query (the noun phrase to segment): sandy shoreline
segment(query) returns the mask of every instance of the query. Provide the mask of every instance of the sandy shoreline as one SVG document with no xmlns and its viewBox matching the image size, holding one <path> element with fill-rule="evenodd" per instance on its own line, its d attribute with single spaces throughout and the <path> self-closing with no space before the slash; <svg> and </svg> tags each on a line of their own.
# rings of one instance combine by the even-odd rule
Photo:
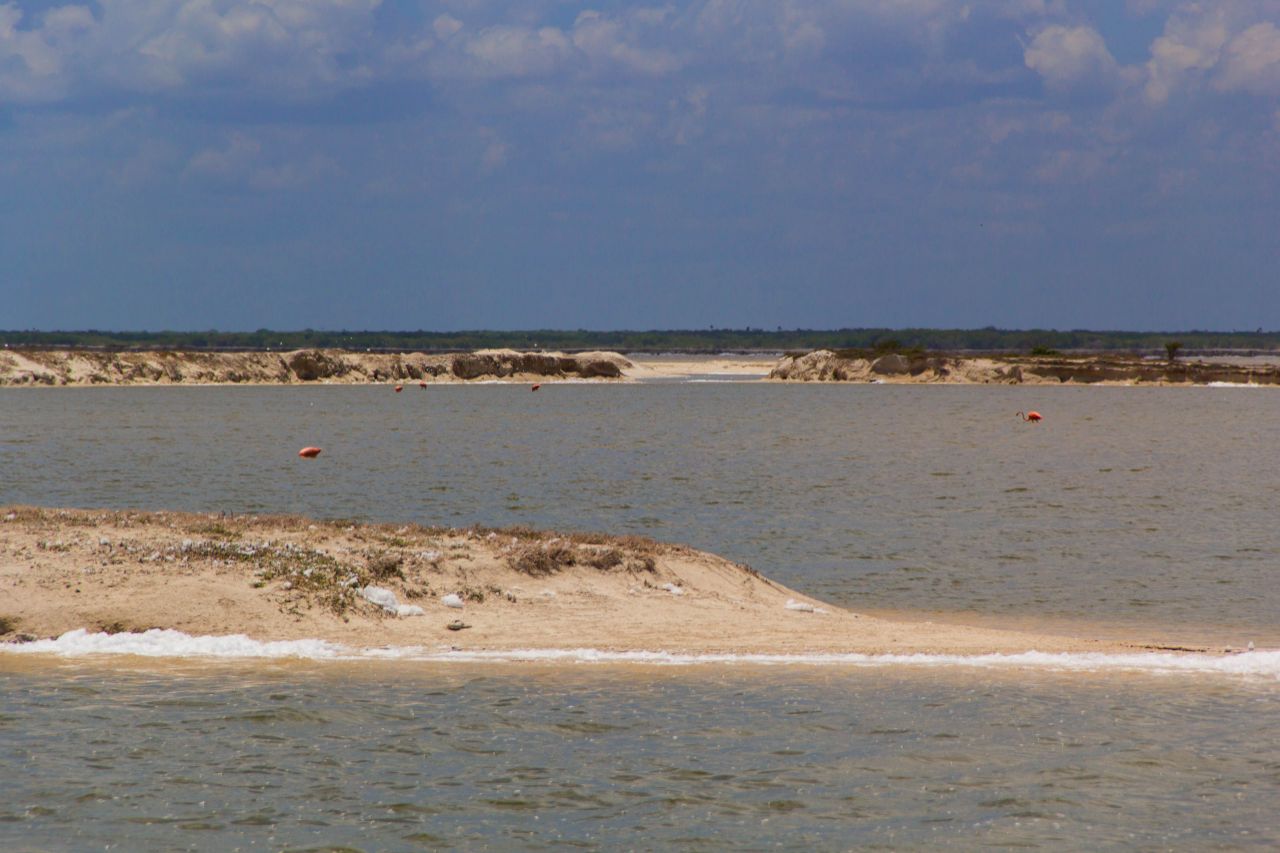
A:
<svg viewBox="0 0 1280 853">
<path fill-rule="evenodd" d="M 229 385 L 251 386 L 380 384 L 400 387 L 468 383 L 540 384 L 562 382 L 742 381 L 875 383 L 879 384 L 1201 386 L 1214 384 L 1280 387 L 1280 365 L 1273 360 L 1160 361 L 1123 354 L 1055 356 L 977 356 L 940 353 L 890 353 L 877 356 L 857 351 L 819 350 L 803 354 L 751 354 L 708 356 L 636 354 L 609 352 L 560 353 L 483 350 L 470 353 L 374 353 L 339 350 L 299 350 L 284 352 L 127 351 L 45 350 L 11 348 L 0 350 L 0 387 L 79 387 Z"/>
<path fill-rule="evenodd" d="M 553 353 L 492 350 L 452 354 L 413 353 L 397 354 L 325 350 L 235 353 L 155 351 L 107 352 L 10 348 L 0 351 L 0 387 L 237 386 L 398 385 L 402 387 L 485 383 L 534 384 L 561 382 L 629 382 L 699 378 L 764 379 L 777 362 L 775 355 L 755 355 L 711 357 L 671 356 L 624 356 L 615 352 Z"/>
<path fill-rule="evenodd" d="M 1214 385 L 1280 387 L 1280 365 L 1274 360 L 1250 359 L 1242 362 L 1220 359 L 1214 361 L 1150 359 L 1122 353 L 1098 353 L 1087 355 L 1016 356 L 977 356 L 922 352 L 889 353 L 878 355 L 855 351 L 816 350 L 808 353 L 783 355 L 766 377 L 772 381 L 795 382 L 840 382 L 898 384 L 1081 386 L 1079 385 L 1188 387 Z"/>
<path fill-rule="evenodd" d="M 284 517 L 8 507 L 0 509 L 0 643 L 53 637 L 78 629 L 114 633 L 166 628 L 197 636 L 242 634 L 258 640 L 320 639 L 359 648 L 413 646 L 478 651 L 590 648 L 611 651 L 759 654 L 1013 654 L 1027 651 L 1129 653 L 1168 646 L 869 617 L 834 607 L 772 582 L 744 566 L 690 548 L 631 537 L 510 530 L 424 528 L 412 525 L 374 525 Z M 1226 650 L 1191 647 L 1177 650 L 1221 652 Z M 461 607 L 448 607 L 449 596 L 461 599 Z M 382 599 L 405 616 L 369 599 Z"/>
</svg>

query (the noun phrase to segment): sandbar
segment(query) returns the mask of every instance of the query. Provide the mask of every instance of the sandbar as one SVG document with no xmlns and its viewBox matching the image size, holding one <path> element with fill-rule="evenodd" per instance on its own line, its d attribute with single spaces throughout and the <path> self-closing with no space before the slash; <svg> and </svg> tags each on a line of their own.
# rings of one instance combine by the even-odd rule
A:
<svg viewBox="0 0 1280 853">
<path fill-rule="evenodd" d="M 878 618 L 833 606 L 783 586 L 738 563 L 688 547 L 636 537 L 509 528 L 439 528 L 295 517 L 9 506 L 0 509 L 0 643 L 49 638 L 78 629 L 112 633 L 164 628 L 199 636 L 242 634 L 258 640 L 322 639 L 354 647 L 421 646 L 471 650 L 572 649 L 751 654 L 978 654 L 1027 652 L 1131 652 L 1165 647 L 923 621 Z M 1192 646 L 1178 651 L 1224 652 Z"/>
</svg>

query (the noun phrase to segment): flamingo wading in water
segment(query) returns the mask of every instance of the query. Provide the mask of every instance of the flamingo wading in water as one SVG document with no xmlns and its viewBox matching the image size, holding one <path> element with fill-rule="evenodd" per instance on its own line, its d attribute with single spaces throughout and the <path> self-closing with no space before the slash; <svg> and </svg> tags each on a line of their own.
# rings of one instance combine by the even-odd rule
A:
<svg viewBox="0 0 1280 853">
<path fill-rule="evenodd" d="M 1020 411 L 1016 413 L 1016 416 L 1021 417 L 1024 422 L 1038 423 L 1043 419 L 1043 415 L 1033 410 L 1024 413 Z"/>
</svg>

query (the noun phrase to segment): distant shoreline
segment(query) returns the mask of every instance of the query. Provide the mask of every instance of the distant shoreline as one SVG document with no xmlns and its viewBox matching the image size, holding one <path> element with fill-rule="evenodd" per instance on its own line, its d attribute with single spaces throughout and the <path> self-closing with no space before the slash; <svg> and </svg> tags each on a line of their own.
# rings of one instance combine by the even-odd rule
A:
<svg viewBox="0 0 1280 853">
<path fill-rule="evenodd" d="M 448 355 L 423 353 L 397 354 L 311 349 L 282 352 L 223 352 L 162 350 L 119 351 L 59 350 L 8 348 L 0 351 L 0 386 L 252 385 L 429 384 L 483 380 L 534 381 L 557 379 L 619 380 L 632 363 L 616 352 L 591 352 L 575 354 L 486 350 Z"/>
<path fill-rule="evenodd" d="M 955 328 L 868 327 L 815 329 L 711 326 L 697 329 L 553 329 L 432 331 L 259 329 L 249 332 L 206 330 L 177 331 L 29 330 L 0 330 L 0 343 L 6 346 L 111 351 L 162 350 L 220 352 L 289 352 L 301 349 L 342 349 L 355 352 L 448 354 L 498 348 L 563 352 L 618 351 L 629 355 L 668 353 L 691 355 L 747 354 L 856 348 L 871 350 L 894 347 L 975 355 L 1027 352 L 1043 348 L 1069 354 L 1101 352 L 1158 355 L 1173 341 L 1182 344 L 1184 354 L 1251 354 L 1280 355 L 1280 331 L 1134 330 Z"/>
<path fill-rule="evenodd" d="M 244 385 L 287 386 L 377 384 L 408 386 L 475 382 L 548 383 L 559 381 L 623 382 L 716 377 L 787 382 L 851 382 L 891 384 L 1197 386 L 1216 384 L 1280 387 L 1280 359 L 1159 359 L 1104 353 L 1061 355 L 978 355 L 913 351 L 880 352 L 817 350 L 804 353 L 691 356 L 678 354 L 631 356 L 605 351 L 574 353 L 485 350 L 461 353 L 386 353 L 309 349 L 284 352 L 110 351 L 9 348 L 0 351 L 0 387 L 78 387 Z"/>
<path fill-rule="evenodd" d="M 821 350 L 784 356 L 770 373 L 768 379 L 792 382 L 871 382 L 921 384 L 947 384 L 1176 386 L 1239 385 L 1280 387 L 1280 362 L 1250 364 L 1238 362 L 1173 359 L 1149 359 L 1136 356 L 1111 354 L 1023 356 L 974 356 L 919 352 L 890 352 L 881 354 Z"/>
</svg>

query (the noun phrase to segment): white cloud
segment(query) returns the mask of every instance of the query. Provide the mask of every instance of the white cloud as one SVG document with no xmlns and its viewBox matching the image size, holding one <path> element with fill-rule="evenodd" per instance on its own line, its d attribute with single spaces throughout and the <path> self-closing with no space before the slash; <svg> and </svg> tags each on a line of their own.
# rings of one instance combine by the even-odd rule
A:
<svg viewBox="0 0 1280 853">
<path fill-rule="evenodd" d="M 582 11 L 568 29 L 538 25 L 537 18 L 531 23 L 492 23 L 483 27 L 462 26 L 462 22 L 444 14 L 432 24 L 440 43 L 439 49 L 424 58 L 428 76 L 466 79 L 523 80 L 560 74 L 627 74 L 655 77 L 672 73 L 682 68 L 683 60 L 664 43 L 670 41 L 673 14 L 669 10 L 645 7 L 609 16 L 593 10 Z"/>
<path fill-rule="evenodd" d="M 118 0 L 122 15 L 137 29 L 137 45 L 120 71 L 126 78 L 136 73 L 141 79 L 136 82 L 169 88 L 211 81 L 231 80 L 276 94 L 306 94 L 360 81 L 363 71 L 347 57 L 367 41 L 378 0 L 245 0 L 215 5 L 204 0 L 185 0 L 179 3 L 146 3 L 141 0 Z M 166 6 L 168 15 L 149 11 Z"/>
<path fill-rule="evenodd" d="M 96 16 L 87 6 L 71 5 L 49 9 L 35 25 L 19 29 L 22 13 L 13 2 L 0 6 L 0 70 L 0 98 L 12 100 L 56 100 L 76 88 L 86 90 L 106 87 L 129 91 L 180 90 L 187 87 L 237 86 L 258 95 L 299 96 L 359 83 L 368 78 L 369 70 L 351 57 L 370 50 L 373 14 L 382 0 L 133 0 L 101 0 Z"/>
<path fill-rule="evenodd" d="M 207 148 L 194 155 L 187 164 L 185 174 L 189 176 L 232 180 L 246 177 L 254 167 L 261 151 L 261 145 L 254 139 L 242 133 L 234 133 L 223 148 Z"/>
<path fill-rule="evenodd" d="M 287 190 L 300 189 L 340 175 L 341 171 L 332 159 L 320 154 L 313 154 L 304 158 L 266 166 L 256 169 L 249 177 L 249 186 L 261 190 Z"/>
<path fill-rule="evenodd" d="M 71 83 L 67 60 L 93 25 L 92 13 L 84 6 L 56 7 L 46 12 L 37 26 L 22 29 L 23 13 L 14 2 L 0 5 L 0 102 L 38 102 L 62 97 Z"/>
<path fill-rule="evenodd" d="M 1145 88 L 1145 95 L 1150 102 L 1159 104 L 1167 101 L 1174 89 L 1182 85 L 1189 77 L 1212 68 L 1218 61 L 1229 34 L 1225 15 L 1221 9 L 1204 14 L 1198 4 L 1190 4 L 1183 13 L 1172 16 L 1166 23 L 1165 32 L 1153 42 L 1147 68 L 1148 79 Z"/>
<path fill-rule="evenodd" d="M 96 22 L 89 7 L 75 5 L 52 8 L 43 15 L 43 29 L 50 42 L 63 43 L 68 39 L 73 39 L 81 36 L 93 29 Z"/>
<path fill-rule="evenodd" d="M 463 28 L 463 22 L 452 16 L 446 13 L 440 15 L 434 19 L 432 27 L 437 37 L 443 40 L 449 38 Z"/>
<path fill-rule="evenodd" d="M 183 173 L 184 178 L 233 185 L 239 185 L 265 191 L 298 189 L 341 174 L 341 170 L 331 158 L 318 153 L 268 156 L 261 142 L 246 133 L 232 133 L 224 146 L 203 149 L 190 158 Z"/>
<path fill-rule="evenodd" d="M 583 11 L 576 19 L 572 33 L 573 44 L 594 63 L 615 66 L 628 71 L 649 75 L 663 75 L 677 70 L 682 63 L 670 51 L 656 47 L 640 47 L 635 42 L 636 28 L 658 26 L 663 23 L 665 16 L 650 14 L 651 10 L 641 10 L 641 14 L 628 22 L 613 18 L 608 18 L 596 11 Z"/>
<path fill-rule="evenodd" d="M 575 142 L 602 151 L 616 153 L 632 151 L 638 148 L 641 142 L 653 133 L 655 124 L 654 116 L 646 109 L 602 104 L 586 109 L 578 122 Z"/>
<path fill-rule="evenodd" d="M 1183 2 L 1167 19 L 1164 32 L 1152 43 L 1150 60 L 1146 64 L 1144 94 L 1149 103 L 1160 105 L 1177 95 L 1202 92 L 1207 89 L 1272 96 L 1280 92 L 1280 30 L 1275 23 L 1280 17 L 1280 0 L 1235 0 L 1231 2 Z"/>
<path fill-rule="evenodd" d="M 1252 26 L 1235 36 L 1226 46 L 1214 81 L 1217 88 L 1228 91 L 1240 90 L 1262 95 L 1280 94 L 1280 29 L 1269 20 Z"/>
<path fill-rule="evenodd" d="M 694 86 L 678 98 L 672 99 L 668 106 L 671 117 L 671 139 L 677 146 L 685 146 L 701 136 L 704 132 L 709 103 L 709 90 L 702 86 Z"/>
<path fill-rule="evenodd" d="M 553 27 L 535 28 L 505 25 L 497 25 L 483 29 L 465 44 L 465 54 L 471 61 L 469 69 L 478 76 L 500 78 L 515 78 L 545 75 L 553 72 L 569 58 L 573 49 L 570 41 L 563 31 Z"/>
<path fill-rule="evenodd" d="M 1043 77 L 1051 87 L 1067 88 L 1083 83 L 1096 83 L 1111 79 L 1116 73 L 1117 65 L 1100 34 L 1090 27 L 1053 25 L 1040 30 L 1024 51 L 1024 63 Z"/>
<path fill-rule="evenodd" d="M 1081 85 L 1097 85 L 1111 80 L 1116 75 L 1116 61 L 1099 32 L 1091 27 L 1064 27 L 1055 25 L 1041 29 L 1024 51 L 1023 58 L 1028 67 L 1038 73 L 1053 88 L 1068 88 Z"/>
</svg>

